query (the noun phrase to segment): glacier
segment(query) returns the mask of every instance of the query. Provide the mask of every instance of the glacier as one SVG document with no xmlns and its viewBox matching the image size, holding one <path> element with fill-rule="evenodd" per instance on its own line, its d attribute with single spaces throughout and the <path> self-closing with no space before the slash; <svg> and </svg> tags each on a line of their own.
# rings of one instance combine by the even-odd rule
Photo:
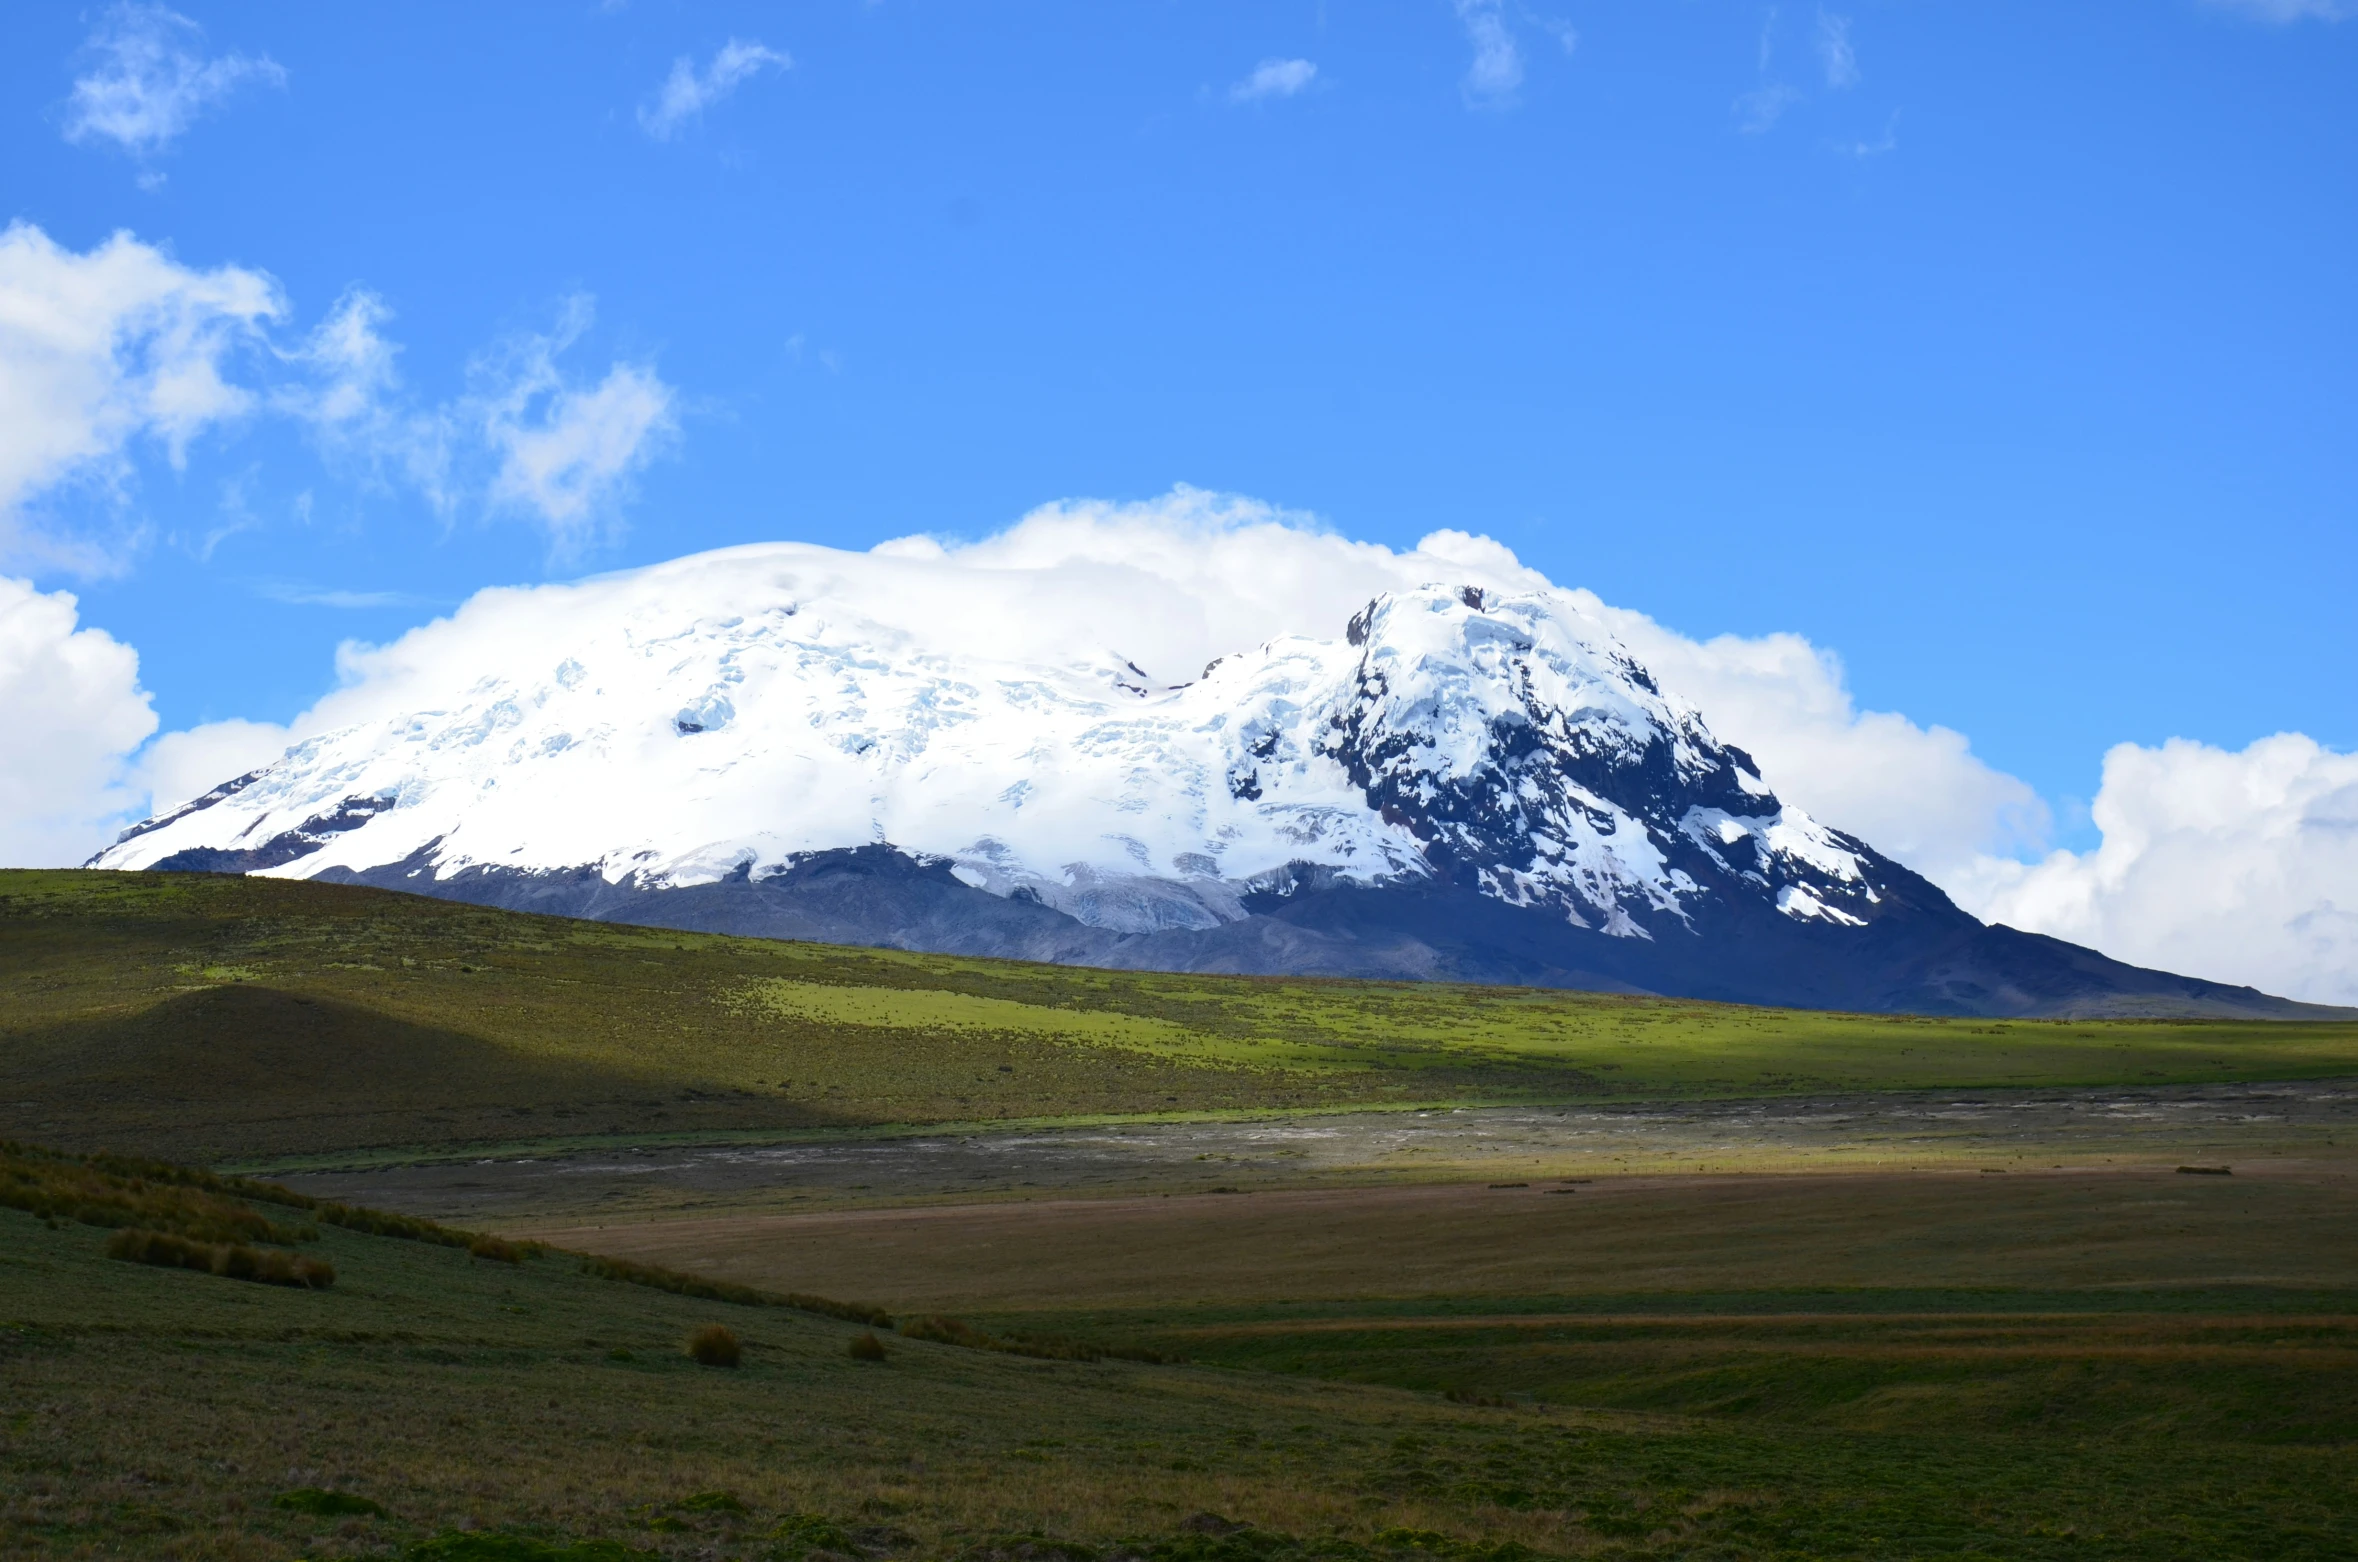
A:
<svg viewBox="0 0 2358 1562">
<path fill-rule="evenodd" d="M 1576 594 L 1522 579 L 1445 579 L 1378 592 L 1331 630 L 1227 648 L 1200 667 L 1172 667 L 1086 631 L 1109 626 L 1009 573 L 978 601 L 975 573 L 794 543 L 732 548 L 560 587 L 489 593 L 424 634 L 432 653 L 371 684 L 371 701 L 257 769 L 129 829 L 92 866 L 351 881 L 568 914 L 1109 965 L 1511 981 L 1833 1006 L 1963 1012 L 2251 1012 L 2282 1000 L 2111 963 L 2093 952 L 1977 923 L 1920 876 L 1781 800 L 1748 754 L 1713 737 L 1702 712 L 1657 681 Z"/>
</svg>

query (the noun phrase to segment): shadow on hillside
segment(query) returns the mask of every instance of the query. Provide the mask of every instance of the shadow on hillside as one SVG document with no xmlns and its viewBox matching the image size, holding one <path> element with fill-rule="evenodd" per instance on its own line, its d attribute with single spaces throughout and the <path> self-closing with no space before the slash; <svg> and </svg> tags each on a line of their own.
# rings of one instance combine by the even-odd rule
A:
<svg viewBox="0 0 2358 1562">
<path fill-rule="evenodd" d="M 463 1031 L 418 1024 L 346 1002 L 241 983 L 179 993 L 137 1012 L 16 1031 L 0 1043 L 0 1135 L 75 1149 L 99 1148 L 196 1160 L 327 1153 L 370 1148 L 512 1142 L 560 1136 L 832 1126 L 838 1119 L 804 1104 L 682 1079 L 533 1056 Z"/>
</svg>

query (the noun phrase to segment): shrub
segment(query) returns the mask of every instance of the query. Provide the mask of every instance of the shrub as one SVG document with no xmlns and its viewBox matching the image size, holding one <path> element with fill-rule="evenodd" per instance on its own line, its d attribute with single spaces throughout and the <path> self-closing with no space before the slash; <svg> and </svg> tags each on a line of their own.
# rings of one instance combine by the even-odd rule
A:
<svg viewBox="0 0 2358 1562">
<path fill-rule="evenodd" d="M 741 1347 L 737 1336 L 725 1326 L 715 1323 L 702 1326 L 691 1335 L 687 1343 L 687 1354 L 698 1363 L 709 1366 L 733 1368 L 740 1364 Z"/>
<path fill-rule="evenodd" d="M 597 1540 L 555 1543 L 521 1535 L 477 1531 L 473 1532 L 447 1532 L 411 1545 L 405 1554 L 410 1562 L 663 1562 L 657 1553 L 630 1548 L 613 1541 Z"/>
<path fill-rule="evenodd" d="M 386 1511 L 378 1504 L 359 1495 L 316 1488 L 301 1488 L 278 1495 L 271 1504 L 274 1508 L 320 1516 L 382 1516 Z"/>
<path fill-rule="evenodd" d="M 860 1549 L 850 1535 L 839 1525 L 821 1515 L 798 1513 L 786 1516 L 771 1532 L 772 1538 L 783 1543 L 775 1554 L 786 1559 L 804 1558 L 814 1551 L 846 1556 L 860 1556 Z"/>
<path fill-rule="evenodd" d="M 258 1250 L 241 1245 L 219 1245 L 196 1241 L 170 1233 L 126 1227 L 109 1238 L 106 1251 L 111 1258 L 163 1267 L 182 1267 L 233 1278 L 293 1287 L 325 1289 L 333 1285 L 336 1272 L 328 1262 L 278 1249 Z"/>
<path fill-rule="evenodd" d="M 474 1257 L 511 1264 L 520 1262 L 522 1255 L 518 1247 L 503 1239 L 489 1235 L 476 1235 L 467 1245 L 467 1252 Z"/>
<path fill-rule="evenodd" d="M 972 1349 L 992 1351 L 1050 1360 L 1093 1361 L 1115 1359 L 1165 1365 L 1179 1359 L 1150 1349 L 1137 1347 L 1107 1346 L 1061 1338 L 992 1335 L 953 1317 L 935 1314 L 901 1320 L 897 1331 L 904 1337 Z"/>
<path fill-rule="evenodd" d="M 773 1293 L 729 1282 L 717 1281 L 660 1266 L 584 1253 L 579 1256 L 583 1273 L 697 1298 L 747 1306 L 787 1308 L 890 1329 L 894 1320 L 885 1311 L 867 1304 L 843 1302 L 799 1293 Z"/>
<path fill-rule="evenodd" d="M 671 1505 L 680 1512 L 721 1513 L 743 1516 L 748 1511 L 744 1502 L 733 1493 L 725 1491 L 710 1491 L 690 1495 Z"/>
<path fill-rule="evenodd" d="M 204 1242 L 298 1241 L 316 1233 L 308 1228 L 281 1226 L 238 1200 L 269 1197 L 273 1203 L 299 1198 L 263 1184 L 220 1178 L 188 1169 L 106 1155 L 78 1156 L 0 1141 L 0 1206 L 20 1209 L 52 1223 L 70 1221 L 99 1227 L 161 1230 Z"/>
<path fill-rule="evenodd" d="M 194 1241 L 169 1233 L 133 1228 L 118 1230 L 109 1240 L 106 1250 L 109 1257 L 163 1267 L 184 1267 L 211 1272 L 214 1267 L 216 1249 L 210 1244 Z"/>
<path fill-rule="evenodd" d="M 884 1343 L 871 1331 L 862 1333 L 849 1340 L 847 1348 L 848 1354 L 855 1360 L 877 1362 L 886 1361 L 887 1354 Z"/>
</svg>

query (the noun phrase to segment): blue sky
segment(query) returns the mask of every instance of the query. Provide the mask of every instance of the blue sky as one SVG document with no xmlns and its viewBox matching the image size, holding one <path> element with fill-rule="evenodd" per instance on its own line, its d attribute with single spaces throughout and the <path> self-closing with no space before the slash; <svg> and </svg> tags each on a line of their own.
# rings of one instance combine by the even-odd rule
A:
<svg viewBox="0 0 2358 1562">
<path fill-rule="evenodd" d="M 2111 744 L 2185 738 L 2232 750 L 2283 729 L 2358 748 L 2358 289 L 2358 25 L 2320 3 L 1912 4 L 1276 4 L 630 4 L 296 7 L 188 3 L 185 27 L 148 13 L 19 8 L 0 56 L 3 215 L 79 256 L 122 229 L 190 271 L 267 273 L 284 312 L 223 351 L 249 405 L 197 427 L 178 463 L 153 427 L 19 495 L 0 571 L 78 595 L 82 621 L 133 647 L 163 725 L 291 718 L 331 686 L 338 642 L 387 639 L 486 585 L 567 577 L 741 541 L 787 537 L 857 547 L 916 530 L 979 536 L 1064 496 L 1151 497 L 1183 482 L 1314 512 L 1348 535 L 1405 546 L 1438 526 L 1492 534 L 1545 573 L 1694 636 L 1794 631 L 1842 656 L 1859 704 L 1950 727 L 2057 805 L 2063 844 L 2093 839 L 2078 814 Z M 534 430 L 600 393 L 634 441 L 615 471 L 555 492 L 517 488 L 479 433 L 422 480 L 414 432 L 433 423 Z M 331 438 L 305 343 L 356 288 L 377 302 L 399 380 L 376 385 L 410 442 Z M 189 63 L 184 120 L 107 131 L 74 93 L 141 35 Z"/>
</svg>

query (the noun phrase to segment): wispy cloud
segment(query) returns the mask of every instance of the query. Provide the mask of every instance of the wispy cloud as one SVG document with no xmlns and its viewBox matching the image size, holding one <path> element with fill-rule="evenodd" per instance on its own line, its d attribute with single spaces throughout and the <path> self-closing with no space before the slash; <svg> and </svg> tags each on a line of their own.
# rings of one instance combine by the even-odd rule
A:
<svg viewBox="0 0 2358 1562">
<path fill-rule="evenodd" d="M 1461 83 L 1467 101 L 1476 107 L 1503 108 L 1514 105 L 1526 73 L 1520 47 L 1506 20 L 1501 0 L 1453 0 L 1454 9 L 1474 53 Z"/>
<path fill-rule="evenodd" d="M 656 140 L 669 140 L 706 110 L 730 96 L 740 85 L 766 69 L 790 70 L 793 62 L 787 54 L 757 42 L 730 38 L 701 72 L 691 56 L 678 57 L 651 102 L 640 107 L 637 118 L 643 130 Z"/>
<path fill-rule="evenodd" d="M 478 365 L 478 388 L 463 407 L 498 462 L 488 490 L 494 505 L 519 509 L 537 518 L 548 530 L 560 553 L 571 553 L 596 540 L 630 491 L 637 474 L 677 436 L 676 393 L 646 365 L 615 363 L 596 385 L 575 384 L 560 371 L 555 360 L 589 327 L 593 301 L 579 295 L 568 301 L 554 333 L 516 337 Z"/>
<path fill-rule="evenodd" d="M 1577 53 L 1580 37 L 1578 30 L 1570 23 L 1560 19 L 1535 14 L 1530 17 L 1533 23 L 1556 39 L 1564 55 L 1570 57 Z"/>
<path fill-rule="evenodd" d="M 1788 108 L 1800 99 L 1799 91 L 1784 83 L 1772 82 L 1739 96 L 1733 106 L 1739 131 L 1748 135 L 1764 134 L 1773 128 Z"/>
<path fill-rule="evenodd" d="M 2358 5 L 2348 0 L 2206 0 L 2213 8 L 2239 13 L 2266 23 L 2285 25 L 2311 20 L 2330 22 L 2340 21 L 2358 13 Z"/>
<path fill-rule="evenodd" d="M 362 591 L 319 587 L 300 582 L 280 579 L 267 579 L 254 582 L 253 591 L 267 600 L 289 605 L 318 606 L 341 610 L 364 610 L 398 608 L 433 608 L 451 605 L 447 600 L 398 591 Z"/>
<path fill-rule="evenodd" d="M 1801 99 L 1800 91 L 1789 84 L 1772 77 L 1778 7 L 1770 6 L 1764 14 L 1756 49 L 1756 68 L 1760 81 L 1754 89 L 1739 95 L 1731 106 L 1739 132 L 1748 135 L 1762 135 L 1773 129 L 1788 108 Z"/>
<path fill-rule="evenodd" d="M 1816 47 L 1828 86 L 1837 89 L 1848 88 L 1861 80 L 1854 48 L 1850 38 L 1851 18 L 1820 10 L 1816 19 Z"/>
<path fill-rule="evenodd" d="M 1229 88 L 1230 101 L 1240 103 L 1292 97 L 1308 88 L 1316 78 L 1318 67 L 1308 59 L 1272 59 L 1262 60 L 1250 74 Z"/>
<path fill-rule="evenodd" d="M 287 72 L 266 56 L 248 56 L 233 52 L 206 57 L 203 30 L 188 18 L 159 5 L 124 4 L 107 11 L 84 47 L 93 67 L 74 81 L 64 124 L 64 137 L 78 144 L 107 140 L 142 158 L 166 150 L 202 113 L 249 83 L 283 87 Z"/>
<path fill-rule="evenodd" d="M 1896 125 L 1900 114 L 1895 109 L 1889 117 L 1881 134 L 1872 140 L 1858 139 L 1836 142 L 1835 149 L 1849 156 L 1864 160 L 1888 154 L 1896 150 Z"/>
<path fill-rule="evenodd" d="M 303 363 L 311 378 L 280 398 L 279 406 L 309 422 L 331 454 L 363 462 L 376 478 L 413 487 L 444 514 L 478 503 L 526 515 L 544 526 L 558 555 L 574 556 L 611 531 L 640 471 L 671 446 L 677 434 L 677 392 L 646 363 L 617 362 L 594 384 L 568 375 L 559 361 L 587 330 L 595 314 L 588 294 L 566 299 L 552 332 L 512 335 L 475 358 L 465 394 L 438 406 L 422 407 L 402 397 L 394 344 L 384 334 L 393 314 L 374 293 L 350 291 L 290 358 Z"/>
</svg>

